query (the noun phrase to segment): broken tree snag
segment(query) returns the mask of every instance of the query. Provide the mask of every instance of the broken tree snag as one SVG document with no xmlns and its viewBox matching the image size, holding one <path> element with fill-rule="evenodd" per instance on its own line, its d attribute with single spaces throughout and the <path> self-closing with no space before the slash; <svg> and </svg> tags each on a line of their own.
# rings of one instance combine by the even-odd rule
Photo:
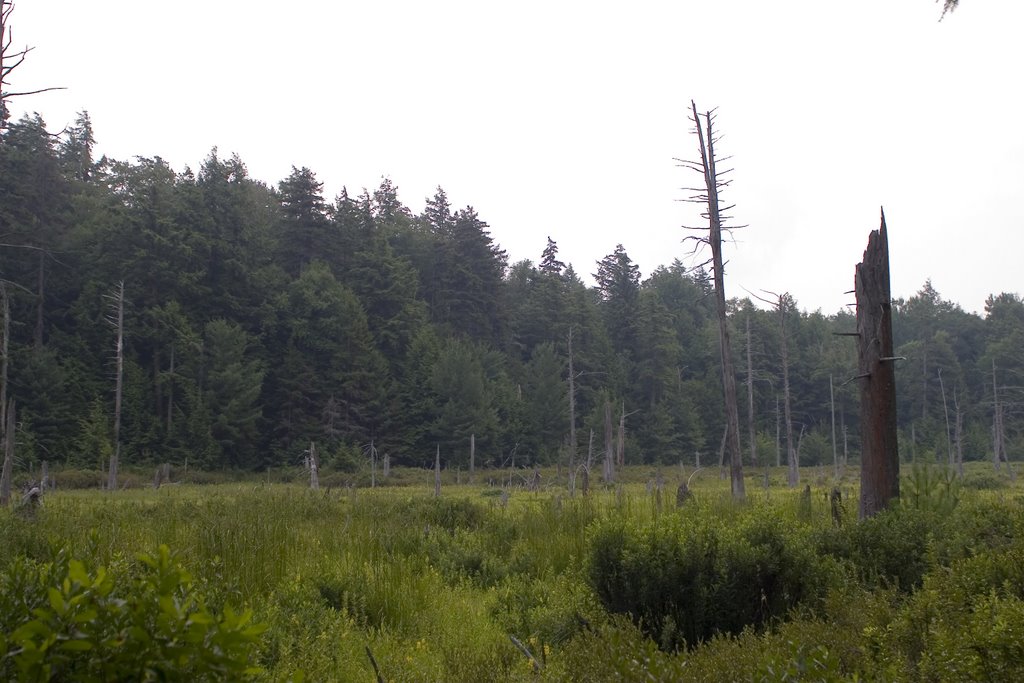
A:
<svg viewBox="0 0 1024 683">
<path fill-rule="evenodd" d="M 855 283 L 861 419 L 861 484 L 859 518 L 869 518 L 887 507 L 892 499 L 899 499 L 899 461 L 897 439 L 896 403 L 887 231 L 883 211 L 880 228 L 870 234 L 862 262 L 855 267 Z"/>
</svg>

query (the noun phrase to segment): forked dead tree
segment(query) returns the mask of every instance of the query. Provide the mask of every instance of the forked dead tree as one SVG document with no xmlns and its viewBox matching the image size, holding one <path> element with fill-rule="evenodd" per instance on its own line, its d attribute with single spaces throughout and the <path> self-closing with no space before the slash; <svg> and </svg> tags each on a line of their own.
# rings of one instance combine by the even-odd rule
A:
<svg viewBox="0 0 1024 683">
<path fill-rule="evenodd" d="M 692 120 L 699 143 L 699 161 L 681 161 L 682 165 L 701 174 L 704 180 L 704 188 L 687 188 L 694 193 L 688 201 L 704 205 L 702 215 L 708 222 L 708 227 L 690 228 L 707 234 L 689 237 L 697 242 L 697 250 L 703 245 L 709 246 L 712 253 L 711 263 L 713 274 L 716 309 L 719 327 L 720 354 L 723 385 L 723 396 L 726 419 L 726 452 L 730 467 L 731 490 L 734 498 L 743 500 L 745 493 L 739 437 L 739 422 L 735 373 L 733 365 L 725 299 L 722 248 L 722 232 L 729 229 L 723 224 L 729 217 L 724 215 L 732 206 L 720 207 L 719 192 L 730 183 L 720 179 L 731 170 L 719 171 L 717 167 L 718 161 L 714 148 L 719 139 L 714 129 L 715 117 L 712 110 L 699 115 L 695 103 L 691 100 Z"/>
<path fill-rule="evenodd" d="M 897 439 L 896 400 L 892 329 L 892 315 L 887 230 L 883 211 L 879 230 L 871 232 L 862 262 L 855 267 L 855 285 L 859 373 L 856 378 L 860 381 L 861 438 L 862 443 L 859 515 L 861 519 L 873 516 L 888 507 L 890 501 L 899 499 L 899 459 Z"/>
</svg>

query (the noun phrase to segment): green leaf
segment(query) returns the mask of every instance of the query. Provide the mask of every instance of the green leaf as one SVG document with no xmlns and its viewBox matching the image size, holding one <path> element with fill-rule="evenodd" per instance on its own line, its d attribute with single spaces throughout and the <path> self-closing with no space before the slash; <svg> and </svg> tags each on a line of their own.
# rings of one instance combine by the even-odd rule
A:
<svg viewBox="0 0 1024 683">
<path fill-rule="evenodd" d="M 48 594 L 49 604 L 58 616 L 62 616 L 66 612 L 67 607 L 62 594 L 60 590 L 50 587 L 48 590 Z"/>
<path fill-rule="evenodd" d="M 59 649 L 80 652 L 92 650 L 95 646 L 92 642 L 85 640 L 78 639 L 74 640 L 65 641 L 59 645 Z"/>
<path fill-rule="evenodd" d="M 83 563 L 77 560 L 70 560 L 68 567 L 68 576 L 72 581 L 84 586 L 90 583 L 89 575 Z"/>
</svg>

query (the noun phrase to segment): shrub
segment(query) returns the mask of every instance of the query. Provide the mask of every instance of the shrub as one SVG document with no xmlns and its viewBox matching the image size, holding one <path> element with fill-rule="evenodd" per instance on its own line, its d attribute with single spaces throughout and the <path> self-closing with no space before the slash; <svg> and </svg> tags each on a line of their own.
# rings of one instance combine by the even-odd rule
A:
<svg viewBox="0 0 1024 683">
<path fill-rule="evenodd" d="M 251 651 L 264 627 L 250 623 L 251 611 L 237 614 L 227 607 L 220 615 L 210 613 L 193 588 L 192 577 L 174 561 L 166 545 L 155 556 L 140 555 L 137 577 L 117 576 L 101 567 L 90 572 L 83 563 L 62 554 L 53 562 L 40 564 L 18 559 L 0 579 L 0 676 L 5 680 L 48 680 L 105 681 L 111 680 L 168 681 L 236 680 L 259 672 L 249 665 Z"/>
<path fill-rule="evenodd" d="M 929 566 L 928 552 L 930 536 L 942 522 L 933 512 L 897 505 L 857 524 L 818 531 L 816 545 L 820 551 L 850 562 L 865 585 L 876 585 L 880 580 L 908 592 L 919 586 Z"/>
<path fill-rule="evenodd" d="M 594 535 L 589 580 L 607 610 L 628 615 L 666 651 L 686 644 L 692 646 L 718 633 L 737 634 L 748 626 L 758 627 L 783 616 L 795 606 L 823 596 L 828 583 L 828 562 L 816 555 L 803 530 L 785 528 L 781 522 L 767 514 L 752 515 L 729 527 L 707 521 L 685 524 L 664 522 L 638 529 L 613 521 L 602 525 Z"/>
</svg>

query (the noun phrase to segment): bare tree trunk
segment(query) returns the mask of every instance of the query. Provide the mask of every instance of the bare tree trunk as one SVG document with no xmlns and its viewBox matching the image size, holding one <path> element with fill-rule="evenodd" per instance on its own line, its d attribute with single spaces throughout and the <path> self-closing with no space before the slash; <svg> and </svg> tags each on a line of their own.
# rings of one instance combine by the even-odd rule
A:
<svg viewBox="0 0 1024 683">
<path fill-rule="evenodd" d="M 10 306 L 5 283 L 0 280 L 0 294 L 3 319 L 2 328 L 2 341 L 0 341 L 0 352 L 2 356 L 0 360 L 0 436 L 6 433 L 6 426 L 7 394 L 10 324 Z"/>
<path fill-rule="evenodd" d="M 309 454 L 310 488 L 313 490 L 319 490 L 319 478 L 318 474 L 319 466 L 319 462 L 315 447 L 315 443 L 311 441 L 309 448 Z"/>
<path fill-rule="evenodd" d="M 40 486 L 39 486 L 42 491 L 46 491 L 49 483 L 48 462 L 45 460 L 41 461 L 40 476 Z"/>
<path fill-rule="evenodd" d="M 612 417 L 612 407 L 610 401 L 606 401 L 605 408 L 605 456 L 603 470 L 603 477 L 605 482 L 610 482 L 614 481 L 614 439 Z"/>
<path fill-rule="evenodd" d="M 172 342 L 170 349 L 170 358 L 167 407 L 166 430 L 169 437 L 172 432 L 174 403 L 174 389 L 175 357 L 175 347 Z"/>
<path fill-rule="evenodd" d="M 369 447 L 369 454 L 371 462 L 371 488 L 375 488 L 376 484 L 377 459 L 378 453 L 372 438 Z"/>
<path fill-rule="evenodd" d="M 120 281 L 116 292 L 111 296 L 113 304 L 116 308 L 116 328 L 117 332 L 116 349 L 116 372 L 114 426 L 114 452 L 110 458 L 107 485 L 108 490 L 113 491 L 117 489 L 117 480 L 120 451 L 120 432 L 122 393 L 123 369 L 123 330 L 124 308 L 124 282 Z"/>
<path fill-rule="evenodd" d="M 775 467 L 781 467 L 781 421 L 780 404 L 778 396 L 776 396 L 776 460 Z"/>
<path fill-rule="evenodd" d="M 699 142 L 702 168 L 706 187 L 707 215 L 709 222 L 708 242 L 712 251 L 714 286 L 719 332 L 724 408 L 726 418 L 727 446 L 732 494 L 734 498 L 741 499 L 745 497 L 742 463 L 739 441 L 739 423 L 735 376 L 733 367 L 724 288 L 724 269 L 722 251 L 722 219 L 720 211 L 718 191 L 721 185 L 718 175 L 714 150 L 716 139 L 713 129 L 713 117 L 709 111 L 705 115 L 707 134 L 706 141 L 703 127 L 694 102 L 691 102 L 694 121 Z"/>
<path fill-rule="evenodd" d="M 754 385 L 752 363 L 752 345 L 751 340 L 750 317 L 748 312 L 746 319 L 746 342 L 747 376 L 748 420 L 748 430 L 750 445 L 750 449 L 751 465 L 756 468 L 757 464 L 756 432 L 754 408 Z"/>
<path fill-rule="evenodd" d="M 844 468 L 848 466 L 848 432 L 844 417 L 841 413 L 841 420 L 842 422 L 841 427 L 843 439 L 843 464 Z"/>
<path fill-rule="evenodd" d="M 945 434 L 947 445 L 948 466 L 952 469 L 955 465 L 950 432 L 950 425 L 948 407 L 945 393 L 941 367 L 937 372 L 942 400 L 945 422 Z"/>
<path fill-rule="evenodd" d="M 570 494 L 574 493 L 575 483 L 575 465 L 577 450 L 575 387 L 574 359 L 572 342 L 573 332 L 571 325 L 568 332 L 568 394 L 570 421 L 569 468 Z"/>
<path fill-rule="evenodd" d="M 838 459 L 838 455 L 836 435 L 835 408 L 835 403 L 833 377 L 830 373 L 829 382 L 830 392 L 831 424 L 832 448 L 833 453 L 834 475 L 837 480 L 840 478 L 840 464 Z"/>
<path fill-rule="evenodd" d="M 475 471 L 475 433 L 472 433 L 470 440 L 470 481 L 472 482 Z"/>
<path fill-rule="evenodd" d="M 786 309 L 784 295 L 780 295 L 778 301 L 778 308 L 780 319 L 781 345 L 781 357 L 783 381 L 783 402 L 787 448 L 788 482 L 789 487 L 796 487 L 799 482 L 799 469 L 798 456 L 793 441 L 793 429 L 791 411 L 791 395 L 789 377 L 789 367 L 788 344 L 786 325 Z"/>
<path fill-rule="evenodd" d="M 891 303 L 887 231 L 883 212 L 879 231 L 871 232 L 862 262 L 855 268 L 855 282 L 861 410 L 861 485 L 859 511 L 860 519 L 871 517 L 888 507 L 890 501 L 899 499 L 899 458 L 897 436 L 895 379 L 892 334 Z"/>
<path fill-rule="evenodd" d="M 616 460 L 619 467 L 624 467 L 624 445 L 625 423 L 626 415 L 624 409 L 624 400 L 622 404 L 617 436 L 617 445 Z"/>
<path fill-rule="evenodd" d="M 434 473 L 434 497 L 439 497 L 441 492 L 441 471 L 439 451 L 439 445 L 436 446 Z"/>
<path fill-rule="evenodd" d="M 962 413 L 956 387 L 954 387 L 953 397 L 955 413 L 955 434 L 956 466 L 958 477 L 963 480 L 963 461 L 962 438 L 963 412 Z"/>
<path fill-rule="evenodd" d="M 45 261 L 46 251 L 40 250 L 38 254 L 37 300 L 36 313 L 36 322 L 33 337 L 34 350 L 41 350 L 43 346 L 45 294 Z"/>
<path fill-rule="evenodd" d="M 15 406 L 12 399 L 5 412 L 6 422 L 3 441 L 4 453 L 3 467 L 0 473 L 0 506 L 6 506 L 10 503 L 15 443 Z"/>
<path fill-rule="evenodd" d="M 992 358 L 993 401 L 993 464 L 996 471 L 1000 470 L 1001 456 L 1005 448 L 1003 442 L 1004 436 L 1002 420 L 1002 406 L 999 400 L 995 360 Z"/>
</svg>

